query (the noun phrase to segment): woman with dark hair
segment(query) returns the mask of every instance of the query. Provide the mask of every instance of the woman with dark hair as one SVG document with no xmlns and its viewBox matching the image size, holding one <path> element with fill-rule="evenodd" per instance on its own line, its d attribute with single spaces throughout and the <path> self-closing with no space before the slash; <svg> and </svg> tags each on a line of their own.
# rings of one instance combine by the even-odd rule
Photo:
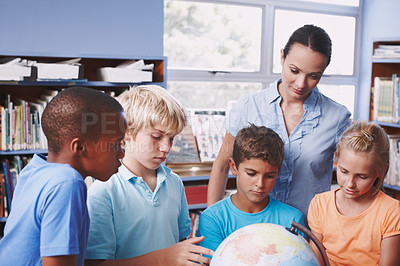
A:
<svg viewBox="0 0 400 266">
<path fill-rule="evenodd" d="M 326 97 L 318 90 L 317 85 L 331 59 L 332 46 L 330 37 L 322 28 L 312 25 L 304 25 L 293 33 L 285 46 L 281 51 L 281 59 L 282 69 L 281 78 L 262 91 L 242 96 L 226 118 L 226 134 L 218 156 L 214 162 L 209 182 L 208 197 L 208 206 L 223 198 L 229 169 L 228 160 L 232 155 L 234 138 L 240 129 L 246 127 L 251 123 L 268 127 L 277 132 L 284 142 L 284 158 L 283 165 L 270 196 L 280 201 L 299 209 L 306 218 L 309 204 L 314 195 L 330 189 L 332 173 L 334 149 L 342 133 L 350 124 L 350 113 L 347 108 Z"/>
</svg>

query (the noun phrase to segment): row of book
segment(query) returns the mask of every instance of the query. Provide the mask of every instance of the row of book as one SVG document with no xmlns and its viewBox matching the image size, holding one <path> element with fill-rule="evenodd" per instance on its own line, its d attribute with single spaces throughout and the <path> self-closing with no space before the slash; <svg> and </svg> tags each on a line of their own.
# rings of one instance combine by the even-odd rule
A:
<svg viewBox="0 0 400 266">
<path fill-rule="evenodd" d="M 40 121 L 43 111 L 47 104 L 58 92 L 57 90 L 47 90 L 45 95 L 44 93 L 41 98 L 36 100 L 36 102 L 28 102 L 20 99 L 12 100 L 9 94 L 3 95 L 3 103 L 0 107 L 0 113 L 1 117 L 0 119 L 1 127 L 0 150 L 4 151 L 34 149 L 47 149 L 47 143 L 46 138 L 42 130 Z"/>
<path fill-rule="evenodd" d="M 400 58 L 400 45 L 392 44 L 388 44 L 390 45 L 378 45 L 378 47 L 374 49 L 373 59 L 374 58 Z"/>
<path fill-rule="evenodd" d="M 59 90 L 45 89 L 41 97 L 34 102 L 30 102 L 19 99 L 12 100 L 10 94 L 6 94 L 0 95 L 2 99 L 0 107 L 0 151 L 30 150 L 37 149 L 47 149 L 48 147 L 46 138 L 41 126 L 41 118 L 44 110 L 53 97 L 58 94 Z M 116 92 L 108 90 L 108 94 L 114 97 Z"/>
<path fill-rule="evenodd" d="M 0 217 L 7 217 L 11 209 L 11 203 L 13 196 L 16 184 L 17 184 L 19 175 L 22 169 L 29 161 L 31 157 L 27 156 L 21 156 L 17 155 L 7 159 L 7 158 L 2 159 L 1 162 L 2 167 L 0 173 Z"/>
<path fill-rule="evenodd" d="M 400 74 L 393 74 L 392 77 L 374 77 L 373 98 L 373 120 L 383 122 L 396 123 L 400 123 L 400 103 L 399 99 L 400 95 Z"/>
<path fill-rule="evenodd" d="M 199 229 L 200 218 L 202 211 L 200 210 L 191 210 L 189 213 L 189 214 L 191 221 L 191 226 L 192 230 L 189 236 L 189 238 L 196 237 L 196 236 L 200 236 Z"/>
<path fill-rule="evenodd" d="M 398 135 L 390 135 L 389 138 L 390 143 L 389 166 L 388 172 L 385 178 L 385 183 L 389 185 L 396 186 L 400 187 L 400 136 Z"/>
</svg>

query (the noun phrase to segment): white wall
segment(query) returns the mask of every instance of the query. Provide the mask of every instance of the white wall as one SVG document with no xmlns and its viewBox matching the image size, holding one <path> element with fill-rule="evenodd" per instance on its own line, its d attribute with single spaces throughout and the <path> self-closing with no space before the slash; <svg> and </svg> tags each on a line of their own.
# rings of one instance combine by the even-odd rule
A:
<svg viewBox="0 0 400 266">
<path fill-rule="evenodd" d="M 0 0 L 0 54 L 40 55 L 73 57 L 84 56 L 109 56 L 113 57 L 124 56 L 163 56 L 163 27 L 164 23 L 163 0 L 67 0 L 63 1 L 55 0 Z"/>
</svg>

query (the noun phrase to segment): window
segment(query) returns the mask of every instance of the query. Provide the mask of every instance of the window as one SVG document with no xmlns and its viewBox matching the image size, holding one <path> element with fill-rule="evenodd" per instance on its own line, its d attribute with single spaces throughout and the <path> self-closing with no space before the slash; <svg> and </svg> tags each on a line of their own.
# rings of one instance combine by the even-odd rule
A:
<svg viewBox="0 0 400 266">
<path fill-rule="evenodd" d="M 313 12 L 308 12 L 287 10 L 277 9 L 275 13 L 274 42 L 274 46 L 273 55 L 274 59 L 273 64 L 273 73 L 281 73 L 280 55 L 280 51 L 285 45 L 291 33 L 299 27 L 299 25 L 311 24 L 315 24 L 323 28 L 329 35 L 332 41 L 332 55 L 331 62 L 323 74 L 346 75 L 353 75 L 354 61 L 355 26 L 356 21 L 354 17 L 322 14 Z M 296 18 L 295 20 L 291 18 Z"/>
<path fill-rule="evenodd" d="M 233 5 L 205 3 L 199 2 L 166 1 L 165 24 L 166 33 L 164 39 L 165 51 L 168 56 L 168 67 L 172 69 L 232 71 L 259 71 L 260 67 L 261 50 L 262 8 Z"/>
<path fill-rule="evenodd" d="M 168 83 L 168 90 L 177 100 L 188 107 L 199 109 L 218 109 L 227 110 L 241 95 L 262 90 L 262 83 L 228 82 L 176 82 L 172 81 Z"/>
<path fill-rule="evenodd" d="M 281 76 L 280 52 L 292 31 L 308 23 L 320 26 L 327 31 L 333 42 L 332 60 L 319 84 L 320 91 L 329 97 L 343 104 L 353 113 L 358 70 L 356 49 L 358 32 L 360 28 L 359 15 L 361 9 L 358 0 L 345 0 L 340 2 L 331 0 L 276 1 L 270 0 L 255 0 L 249 1 L 233 0 L 229 1 L 221 0 L 193 0 L 187 1 L 165 0 L 164 53 L 168 58 L 168 90 L 188 108 L 225 108 L 238 99 L 241 95 L 260 90 Z"/>
<path fill-rule="evenodd" d="M 303 1 L 307 1 L 319 3 L 324 3 L 340 5 L 355 6 L 359 7 L 359 0 L 301 0 Z"/>
</svg>

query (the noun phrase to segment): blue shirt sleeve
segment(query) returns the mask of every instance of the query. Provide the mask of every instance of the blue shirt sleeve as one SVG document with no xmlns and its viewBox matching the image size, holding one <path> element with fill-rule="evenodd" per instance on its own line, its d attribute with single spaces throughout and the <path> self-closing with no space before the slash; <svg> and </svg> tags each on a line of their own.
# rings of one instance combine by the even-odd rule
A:
<svg viewBox="0 0 400 266">
<path fill-rule="evenodd" d="M 220 224 L 213 216 L 209 215 L 210 213 L 205 211 L 201 214 L 199 227 L 200 235 L 205 237 L 205 239 L 201 242 L 201 246 L 205 247 L 214 251 L 215 251 L 225 238 L 223 234 L 223 231 L 221 227 L 220 229 Z"/>
<path fill-rule="evenodd" d="M 86 187 L 83 180 L 72 180 L 70 179 L 55 185 L 47 196 L 46 200 L 40 209 L 42 219 L 41 223 L 40 248 L 40 252 L 41 256 L 55 256 L 63 254 L 66 255 L 74 255 L 80 253 L 79 248 L 80 233 L 85 225 L 86 213 Z"/>
</svg>

